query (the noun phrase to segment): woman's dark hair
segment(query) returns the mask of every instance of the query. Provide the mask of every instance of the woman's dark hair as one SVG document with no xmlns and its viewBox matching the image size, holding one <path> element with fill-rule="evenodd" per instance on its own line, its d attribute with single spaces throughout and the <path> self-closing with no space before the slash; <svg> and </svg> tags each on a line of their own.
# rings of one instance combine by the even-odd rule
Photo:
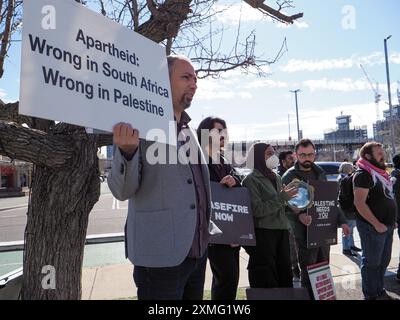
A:
<svg viewBox="0 0 400 320">
<path fill-rule="evenodd" d="M 216 117 L 208 117 L 204 119 L 203 119 L 199 125 L 197 129 L 197 136 L 201 146 L 202 144 L 201 138 L 202 140 L 201 134 L 201 130 L 206 130 L 211 131 L 214 127 L 215 123 L 218 123 L 222 125 L 225 130 L 227 128 L 226 123 L 223 119 Z"/>
<path fill-rule="evenodd" d="M 270 144 L 262 143 L 256 143 L 251 146 L 251 147 L 248 153 L 247 160 L 247 166 L 252 169 L 256 169 L 259 171 L 266 177 L 273 181 L 275 181 L 275 176 L 273 172 L 268 167 L 267 169 L 265 158 L 265 152 L 268 147 L 270 147 Z"/>
</svg>

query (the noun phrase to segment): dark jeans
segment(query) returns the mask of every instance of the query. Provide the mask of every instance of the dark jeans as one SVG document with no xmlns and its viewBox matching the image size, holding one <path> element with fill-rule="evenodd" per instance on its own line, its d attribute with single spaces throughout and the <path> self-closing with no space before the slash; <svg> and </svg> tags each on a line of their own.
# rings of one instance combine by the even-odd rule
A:
<svg viewBox="0 0 400 320">
<path fill-rule="evenodd" d="M 207 256 L 207 252 L 201 259 L 186 258 L 179 266 L 155 268 L 136 266 L 134 268 L 134 280 L 137 287 L 137 292 L 138 300 L 202 300 L 204 287 Z"/>
<path fill-rule="evenodd" d="M 355 246 L 353 234 L 354 232 L 354 228 L 356 227 L 356 223 L 355 219 L 348 219 L 347 222 L 348 227 L 349 225 L 350 231 L 350 235 L 347 237 L 343 236 L 345 235 L 343 233 L 342 242 L 342 250 L 350 250 Z"/>
<path fill-rule="evenodd" d="M 213 274 L 211 296 L 211 300 L 235 300 L 236 296 L 239 279 L 239 255 L 240 247 L 231 247 L 230 245 L 212 244 L 208 248 L 208 256 L 211 268 Z"/>
<path fill-rule="evenodd" d="M 249 247 L 247 248 L 249 255 L 248 271 L 249 283 L 251 288 L 275 288 L 284 287 L 286 288 L 293 287 L 290 255 L 289 234 L 288 230 L 277 230 L 256 228 L 255 231 L 257 245 L 254 247 Z"/>
<path fill-rule="evenodd" d="M 361 265 L 362 289 L 365 299 L 374 299 L 384 293 L 384 278 L 386 271 L 391 259 L 394 226 L 387 226 L 388 230 L 384 233 L 378 233 L 373 226 L 357 218 L 357 226 L 361 241 L 362 250 Z"/>
<path fill-rule="evenodd" d="M 301 283 L 302 287 L 308 289 L 311 297 L 313 297 L 312 289 L 307 269 L 308 266 L 330 260 L 330 246 L 308 249 L 307 246 L 306 240 L 296 239 L 298 250 L 298 256 L 301 272 Z"/>
</svg>

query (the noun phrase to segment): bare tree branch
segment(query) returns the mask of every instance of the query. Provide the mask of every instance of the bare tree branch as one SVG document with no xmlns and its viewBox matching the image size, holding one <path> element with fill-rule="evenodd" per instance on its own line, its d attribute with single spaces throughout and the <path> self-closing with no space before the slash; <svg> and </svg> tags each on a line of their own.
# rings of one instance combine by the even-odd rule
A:
<svg viewBox="0 0 400 320">
<path fill-rule="evenodd" d="M 8 0 L 8 6 L 6 2 L 6 8 L 7 12 L 6 14 L 4 30 L 2 34 L 1 40 L 0 55 L 0 79 L 3 75 L 4 71 L 4 63 L 7 52 L 9 47 L 11 34 L 11 30 L 12 26 L 11 25 L 12 19 L 14 12 L 14 0 Z"/>
<path fill-rule="evenodd" d="M 106 17 L 107 13 L 104 6 L 103 0 L 99 0 L 101 8 L 101 13 L 104 17 L 105 15 Z"/>
<path fill-rule="evenodd" d="M 230 7 L 215 7 L 217 0 L 167 0 L 163 1 L 149 0 L 108 0 L 113 7 L 112 12 L 117 13 L 114 20 L 123 23 L 156 42 L 160 42 L 165 45 L 167 54 L 173 53 L 186 55 L 194 61 L 200 64 L 198 68 L 198 76 L 202 78 L 209 76 L 216 77 L 218 73 L 233 70 L 234 64 L 246 73 L 252 73 L 262 76 L 267 75 L 263 67 L 277 61 L 277 59 L 268 59 L 255 53 L 255 31 L 243 39 L 239 18 L 236 41 L 229 52 L 221 52 L 223 44 L 224 25 L 221 30 L 217 27 L 221 25 L 215 17 Z M 277 0 L 275 9 L 264 4 L 264 1 L 250 1 L 256 9 L 278 21 L 288 23 L 286 17 L 296 17 L 296 15 L 288 16 L 284 14 L 283 10 L 294 7 L 291 0 Z M 204 27 L 207 23 L 211 27 L 208 33 L 204 34 Z M 287 51 L 281 49 L 277 55 L 278 59 Z M 124 12 L 131 18 L 127 22 Z M 141 24 L 140 20 L 147 20 Z"/>
<path fill-rule="evenodd" d="M 132 17 L 133 25 L 135 32 L 138 28 L 139 24 L 139 15 L 138 4 L 137 0 L 131 0 L 132 6 L 130 6 L 129 1 L 130 0 L 127 0 L 130 11 Z"/>
<path fill-rule="evenodd" d="M 171 37 L 167 39 L 166 48 L 166 54 L 169 55 L 171 54 L 171 52 L 173 41 L 173 37 L 172 39 Z"/>
<path fill-rule="evenodd" d="M 6 104 L 2 101 L 0 99 L 0 120 L 14 122 L 21 125 L 25 123 L 26 124 L 30 127 L 32 127 L 33 123 L 33 119 L 32 118 L 27 116 L 21 115 L 18 112 L 18 107 L 19 103 L 18 102 Z"/>
<path fill-rule="evenodd" d="M 60 167 L 65 166 L 72 157 L 74 153 L 74 146 L 70 139 L 64 135 L 50 135 L 39 130 L 27 128 L 13 122 L 6 122 L 0 121 L 0 154 L 4 155 L 12 159 L 17 159 L 33 163 L 39 166 L 53 167 Z"/>
<path fill-rule="evenodd" d="M 278 1 L 279 8 L 276 10 L 269 6 L 265 4 L 264 5 L 265 0 L 243 0 L 251 6 L 257 9 L 271 17 L 285 23 L 293 24 L 295 20 L 296 20 L 303 17 L 303 13 L 299 13 L 294 15 L 288 16 L 284 14 L 280 11 L 281 9 L 289 7 L 289 4 L 293 1 L 284 1 L 280 5 Z M 291 4 L 290 7 L 292 7 Z"/>
<path fill-rule="evenodd" d="M 19 114 L 18 110 L 19 106 L 19 102 L 5 104 L 4 102 L 0 100 L 0 120 L 14 122 L 21 125 L 26 124 L 29 128 L 43 131 L 44 132 L 48 132 L 54 127 L 55 123 L 54 121 L 38 118 L 23 115 Z"/>
<path fill-rule="evenodd" d="M 166 0 L 163 4 L 158 7 L 156 15 L 152 15 L 149 20 L 144 23 L 138 27 L 137 32 L 150 39 L 158 43 L 162 42 L 170 37 L 176 37 L 177 34 L 182 23 L 187 19 L 188 15 L 191 11 L 190 6 L 191 0 Z"/>
<path fill-rule="evenodd" d="M 156 19 L 159 15 L 158 11 L 157 9 L 153 1 L 154 0 L 146 0 L 147 4 L 149 10 L 153 17 L 154 16 Z"/>
</svg>

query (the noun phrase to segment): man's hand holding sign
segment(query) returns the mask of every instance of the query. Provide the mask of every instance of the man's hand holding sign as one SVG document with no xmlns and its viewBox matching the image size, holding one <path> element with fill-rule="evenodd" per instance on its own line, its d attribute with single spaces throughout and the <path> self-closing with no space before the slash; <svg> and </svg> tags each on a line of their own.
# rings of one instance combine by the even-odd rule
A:
<svg viewBox="0 0 400 320">
<path fill-rule="evenodd" d="M 237 183 L 233 176 L 229 175 L 225 176 L 220 182 L 220 183 L 229 186 L 227 187 L 232 187 L 236 185 Z"/>
<path fill-rule="evenodd" d="M 123 123 L 119 123 L 113 127 L 113 143 L 118 147 L 119 147 L 124 156 L 127 160 L 131 159 L 136 151 L 139 145 L 139 130 L 132 128 L 131 124 Z"/>
</svg>

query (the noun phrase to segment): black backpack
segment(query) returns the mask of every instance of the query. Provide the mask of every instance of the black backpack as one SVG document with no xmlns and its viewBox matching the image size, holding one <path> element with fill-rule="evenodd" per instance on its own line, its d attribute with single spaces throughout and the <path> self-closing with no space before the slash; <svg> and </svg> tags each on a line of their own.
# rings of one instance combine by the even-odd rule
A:
<svg viewBox="0 0 400 320">
<path fill-rule="evenodd" d="M 357 212 L 356 208 L 354 204 L 353 183 L 353 179 L 354 173 L 352 173 L 352 174 L 345 177 L 340 180 L 339 187 L 338 203 L 340 208 L 341 208 L 344 213 L 353 213 Z"/>
</svg>

